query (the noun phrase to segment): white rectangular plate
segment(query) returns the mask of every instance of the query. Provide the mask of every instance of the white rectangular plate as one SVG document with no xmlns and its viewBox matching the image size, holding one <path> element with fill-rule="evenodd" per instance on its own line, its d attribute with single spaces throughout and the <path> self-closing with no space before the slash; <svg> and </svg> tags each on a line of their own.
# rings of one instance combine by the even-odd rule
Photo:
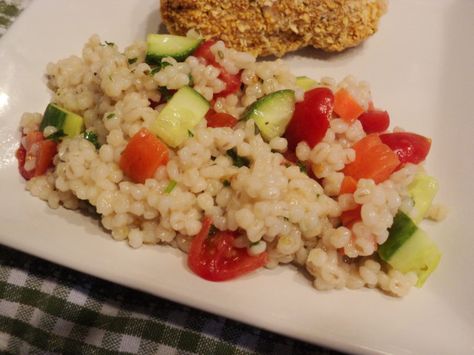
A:
<svg viewBox="0 0 474 355">
<path fill-rule="evenodd" d="M 426 1 L 400 0 L 391 2 L 388 14 L 384 16 L 378 33 L 361 46 L 337 55 L 322 55 L 310 49 L 285 58 L 299 75 L 343 77 L 350 73 L 371 83 L 376 105 L 389 110 L 393 124 L 432 137 L 433 145 L 427 165 L 428 170 L 440 180 L 441 190 L 438 198 L 451 208 L 449 219 L 438 225 L 424 225 L 443 251 L 443 259 L 436 272 L 422 290 L 414 289 L 405 299 L 395 299 L 373 290 L 319 292 L 311 287 L 310 282 L 290 267 L 265 270 L 232 282 L 212 283 L 201 280 L 189 271 L 181 253 L 168 247 L 146 247 L 134 250 L 109 238 L 94 221 L 75 212 L 62 209 L 52 210 L 24 190 L 24 183 L 18 174 L 14 154 L 18 141 L 17 128 L 22 111 L 42 112 L 50 99 L 43 76 L 46 64 L 72 54 L 79 54 L 83 44 L 92 33 L 98 33 L 103 40 L 113 41 L 122 47 L 158 29 L 159 21 L 159 2 L 154 0 L 91 0 L 71 1 L 35 0 L 0 41 L 0 243 L 81 271 L 153 294 L 289 336 L 351 352 L 409 354 L 465 354 L 474 352 L 474 285 L 472 273 L 474 269 L 474 237 L 470 223 L 473 219 L 474 127 L 473 109 L 474 75 L 473 69 L 474 1 Z"/>
</svg>

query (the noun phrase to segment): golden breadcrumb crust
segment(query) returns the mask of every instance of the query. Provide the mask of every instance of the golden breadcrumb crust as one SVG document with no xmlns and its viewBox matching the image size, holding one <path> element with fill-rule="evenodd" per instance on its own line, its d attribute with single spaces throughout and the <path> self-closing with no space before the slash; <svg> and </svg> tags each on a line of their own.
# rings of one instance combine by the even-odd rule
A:
<svg viewBox="0 0 474 355">
<path fill-rule="evenodd" d="M 310 45 L 325 51 L 336 52 L 355 46 L 371 35 L 376 32 L 379 20 L 386 10 L 386 0 L 221 0 L 161 0 L 161 15 L 169 33 L 184 35 L 189 29 L 195 29 L 205 37 L 222 39 L 227 46 L 261 56 L 272 55 L 281 56 L 288 52 Z"/>
</svg>

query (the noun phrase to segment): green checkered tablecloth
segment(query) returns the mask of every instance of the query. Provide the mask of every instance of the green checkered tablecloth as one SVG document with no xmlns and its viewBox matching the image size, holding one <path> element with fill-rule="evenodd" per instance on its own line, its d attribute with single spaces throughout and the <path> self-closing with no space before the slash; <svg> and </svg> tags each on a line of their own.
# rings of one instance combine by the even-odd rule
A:
<svg viewBox="0 0 474 355">
<path fill-rule="evenodd" d="M 187 307 L 108 282 L 56 265 L 0 245 L 0 353 L 23 354 L 114 354 L 121 353 L 144 354 L 247 354 L 253 353 L 300 354 L 339 354 L 333 351 L 320 348 Z M 28 4 L 30 0 L 0 0 L 0 37 Z"/>
<path fill-rule="evenodd" d="M 89 276 L 4 247 L 0 247 L 0 351 L 15 354 L 55 353 L 88 354 L 113 354 L 122 353 L 145 354 L 244 354 L 260 353 L 291 354 L 337 354 L 332 351 L 326 350 L 187 307 Z"/>
</svg>

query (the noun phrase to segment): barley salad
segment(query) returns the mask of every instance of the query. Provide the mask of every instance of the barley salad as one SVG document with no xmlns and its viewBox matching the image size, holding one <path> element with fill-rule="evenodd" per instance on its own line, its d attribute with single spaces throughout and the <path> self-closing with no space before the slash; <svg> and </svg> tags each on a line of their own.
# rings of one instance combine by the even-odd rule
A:
<svg viewBox="0 0 474 355">
<path fill-rule="evenodd" d="M 185 251 L 189 269 L 202 278 L 213 281 L 229 280 L 264 267 L 271 268 L 292 263 L 310 277 L 317 290 L 370 287 L 378 288 L 391 295 L 404 297 L 412 286 L 421 287 L 438 264 L 442 253 L 419 225 L 424 218 L 440 220 L 447 214 L 445 208 L 432 202 L 438 188 L 437 180 L 427 174 L 422 165 L 430 150 L 431 139 L 390 126 L 390 114 L 375 107 L 368 84 L 350 76 L 339 82 L 331 78 L 295 77 L 283 60 L 257 61 L 252 55 L 227 48 L 222 41 L 203 40 L 191 30 L 186 37 L 152 34 L 120 51 L 117 45 L 93 35 L 85 45 L 80 57 L 75 55 L 48 65 L 45 75 L 53 98 L 43 113 L 25 113 L 21 119 L 21 143 L 17 153 L 19 169 L 31 194 L 45 200 L 51 208 L 85 209 L 94 211 L 114 239 L 138 248 L 145 244 L 167 244 Z"/>
</svg>

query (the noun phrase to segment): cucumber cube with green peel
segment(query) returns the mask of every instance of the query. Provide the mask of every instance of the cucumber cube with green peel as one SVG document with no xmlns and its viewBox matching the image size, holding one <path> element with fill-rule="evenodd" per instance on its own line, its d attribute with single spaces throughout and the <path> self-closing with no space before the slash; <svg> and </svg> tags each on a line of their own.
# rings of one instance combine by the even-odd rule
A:
<svg viewBox="0 0 474 355">
<path fill-rule="evenodd" d="M 84 129 L 84 121 L 82 117 L 55 104 L 51 103 L 47 106 L 43 118 L 40 124 L 40 130 L 43 131 L 46 127 L 51 126 L 55 127 L 58 131 L 62 130 L 65 135 L 69 137 L 74 137 L 80 134 Z"/>
<path fill-rule="evenodd" d="M 295 109 L 295 94 L 293 90 L 286 89 L 271 93 L 259 99 L 251 105 L 249 107 L 244 114 L 244 119 L 253 119 L 255 122 L 263 138 L 268 141 L 275 137 L 281 136 L 285 133 L 286 128 L 292 117 Z"/>
<path fill-rule="evenodd" d="M 395 269 L 403 273 L 414 272 L 418 275 L 417 287 L 421 287 L 429 276 L 436 268 L 441 258 L 441 253 L 436 245 L 425 232 L 418 227 L 404 212 L 399 211 L 395 217 L 392 225 L 389 231 L 389 236 L 386 242 L 379 246 L 378 253 L 380 258 L 386 262 Z"/>
<path fill-rule="evenodd" d="M 179 89 L 172 97 L 160 112 L 155 120 L 151 125 L 150 130 L 165 142 L 169 146 L 174 148 L 178 146 L 189 137 L 189 133 L 204 117 L 210 107 L 209 102 L 195 90 L 187 86 Z"/>
</svg>

